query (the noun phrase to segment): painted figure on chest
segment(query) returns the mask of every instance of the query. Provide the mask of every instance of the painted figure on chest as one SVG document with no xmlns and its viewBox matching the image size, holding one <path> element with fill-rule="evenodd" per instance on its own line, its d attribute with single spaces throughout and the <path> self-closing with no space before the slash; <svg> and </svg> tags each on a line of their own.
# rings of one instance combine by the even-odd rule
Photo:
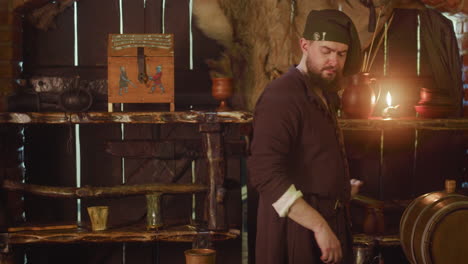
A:
<svg viewBox="0 0 468 264">
<path fill-rule="evenodd" d="M 127 93 L 128 93 L 128 86 L 129 84 L 136 88 L 136 87 L 130 79 L 128 78 L 126 70 L 124 66 L 120 66 L 120 70 L 119 87 L 119 95 L 121 96 L 123 95 L 122 92 Z"/>
<path fill-rule="evenodd" d="M 156 67 L 156 71 L 155 75 L 149 77 L 149 79 L 151 82 L 151 89 L 150 93 L 153 93 L 156 88 L 159 87 L 161 91 L 161 93 L 163 93 L 165 92 L 164 87 L 162 81 L 162 74 L 163 74 L 161 65 L 159 65 Z"/>
</svg>

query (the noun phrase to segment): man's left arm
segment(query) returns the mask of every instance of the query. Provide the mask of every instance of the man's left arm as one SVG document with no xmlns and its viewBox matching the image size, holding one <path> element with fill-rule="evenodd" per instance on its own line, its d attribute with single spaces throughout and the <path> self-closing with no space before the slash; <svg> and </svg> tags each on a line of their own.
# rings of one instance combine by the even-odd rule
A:
<svg viewBox="0 0 468 264">
<path fill-rule="evenodd" d="M 351 187 L 351 198 L 358 194 L 360 189 L 363 184 L 363 182 L 359 180 L 355 179 L 351 179 L 350 181 Z"/>
</svg>

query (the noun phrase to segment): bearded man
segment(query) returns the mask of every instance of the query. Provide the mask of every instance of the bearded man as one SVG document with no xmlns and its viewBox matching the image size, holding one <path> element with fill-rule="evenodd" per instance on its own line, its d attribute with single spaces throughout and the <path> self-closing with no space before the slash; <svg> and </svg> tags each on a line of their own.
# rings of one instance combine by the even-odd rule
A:
<svg viewBox="0 0 468 264">
<path fill-rule="evenodd" d="M 358 190 L 362 182 L 350 179 L 341 132 L 337 124 L 335 106 L 330 101 L 330 95 L 335 93 L 339 87 L 342 75 L 347 76 L 358 73 L 361 63 L 361 51 L 359 38 L 354 25 L 348 16 L 337 10 L 314 10 L 309 13 L 300 45 L 303 55 L 299 65 L 290 68 L 288 72 L 269 84 L 265 89 L 257 102 L 254 115 L 251 155 L 248 160 L 249 177 L 252 184 L 259 191 L 259 202 L 257 223 L 256 264 L 339 263 L 352 263 L 352 239 L 346 207 L 350 199 Z"/>
</svg>

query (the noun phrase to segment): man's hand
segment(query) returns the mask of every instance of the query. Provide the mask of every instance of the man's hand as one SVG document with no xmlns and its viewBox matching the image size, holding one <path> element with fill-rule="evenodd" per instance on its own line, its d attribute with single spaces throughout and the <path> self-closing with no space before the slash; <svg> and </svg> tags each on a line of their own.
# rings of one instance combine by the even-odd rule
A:
<svg viewBox="0 0 468 264">
<path fill-rule="evenodd" d="M 293 221 L 314 232 L 315 239 L 322 253 L 321 260 L 326 263 L 340 263 L 342 256 L 341 244 L 332 230 L 324 218 L 302 198 L 298 198 L 290 208 L 288 215 Z"/>
<path fill-rule="evenodd" d="M 314 235 L 318 245 L 322 253 L 321 260 L 325 263 L 340 263 L 342 256 L 342 252 L 341 245 L 339 241 L 336 236 L 330 228 L 328 224 L 325 221 L 324 224 L 314 232 Z"/>
<path fill-rule="evenodd" d="M 355 196 L 355 195 L 359 193 L 360 188 L 363 184 L 363 182 L 359 180 L 355 179 L 351 179 L 350 181 L 351 187 L 351 198 Z"/>
</svg>

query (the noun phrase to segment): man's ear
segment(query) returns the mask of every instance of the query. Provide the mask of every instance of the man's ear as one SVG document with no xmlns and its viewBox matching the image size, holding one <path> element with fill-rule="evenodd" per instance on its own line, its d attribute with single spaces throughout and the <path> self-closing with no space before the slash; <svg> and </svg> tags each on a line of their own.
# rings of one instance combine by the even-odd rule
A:
<svg viewBox="0 0 468 264">
<path fill-rule="evenodd" d="M 300 38 L 299 42 L 301 50 L 304 53 L 306 53 L 310 45 L 310 41 L 305 39 L 306 38 Z"/>
</svg>

